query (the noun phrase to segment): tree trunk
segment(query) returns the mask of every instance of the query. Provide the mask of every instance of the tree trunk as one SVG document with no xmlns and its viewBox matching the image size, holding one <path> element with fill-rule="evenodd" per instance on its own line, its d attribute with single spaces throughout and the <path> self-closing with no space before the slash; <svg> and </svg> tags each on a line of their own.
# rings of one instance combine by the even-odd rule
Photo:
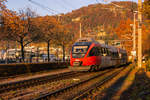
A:
<svg viewBox="0 0 150 100">
<path fill-rule="evenodd" d="M 22 38 L 20 43 L 21 45 L 21 52 L 22 58 L 22 62 L 24 62 L 24 49 L 23 40 Z"/>
<path fill-rule="evenodd" d="M 50 41 L 47 41 L 47 53 L 48 57 L 47 55 L 48 59 L 47 57 L 49 63 L 50 59 Z"/>
<path fill-rule="evenodd" d="M 62 45 L 63 53 L 63 61 L 65 61 L 65 47 L 66 46 Z"/>
</svg>

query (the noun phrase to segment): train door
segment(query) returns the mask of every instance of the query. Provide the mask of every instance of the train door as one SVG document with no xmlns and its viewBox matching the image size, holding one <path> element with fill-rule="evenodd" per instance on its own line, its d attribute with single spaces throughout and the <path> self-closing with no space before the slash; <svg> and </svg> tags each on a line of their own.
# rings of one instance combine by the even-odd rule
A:
<svg viewBox="0 0 150 100">
<path fill-rule="evenodd" d="M 108 62 L 106 62 L 108 67 L 110 67 L 112 64 L 111 65 L 112 61 L 111 63 L 111 58 L 109 50 L 106 48 L 107 56 L 106 60 L 107 59 L 106 61 Z"/>
<path fill-rule="evenodd" d="M 112 58 L 112 66 L 115 66 L 116 64 L 115 52 L 112 52 L 112 56 L 111 54 Z"/>
<path fill-rule="evenodd" d="M 106 65 L 107 62 L 106 57 L 107 56 L 106 51 L 104 47 L 102 47 L 102 53 L 101 62 L 102 60 L 101 66 L 103 67 L 107 67 L 107 63 Z"/>
<path fill-rule="evenodd" d="M 100 65 L 101 63 L 101 53 L 98 47 L 96 47 L 96 52 L 97 52 L 96 56 L 98 57 L 96 57 L 97 65 Z"/>
<path fill-rule="evenodd" d="M 92 64 L 99 65 L 100 65 L 101 61 L 100 55 L 100 51 L 99 51 L 98 47 L 93 47 L 89 53 L 89 56 L 93 56 L 93 59 L 95 59 L 95 62 Z"/>
</svg>

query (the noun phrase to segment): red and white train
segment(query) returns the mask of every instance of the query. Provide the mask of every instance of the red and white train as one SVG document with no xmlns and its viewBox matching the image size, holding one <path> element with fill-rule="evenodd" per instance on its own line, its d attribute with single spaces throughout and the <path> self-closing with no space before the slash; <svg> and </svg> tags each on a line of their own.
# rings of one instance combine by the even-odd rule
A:
<svg viewBox="0 0 150 100">
<path fill-rule="evenodd" d="M 100 44 L 100 43 L 96 41 L 91 38 L 82 38 L 73 44 L 70 59 L 70 65 L 72 66 L 68 67 L 72 70 L 77 70 L 86 71 L 90 70 L 92 71 L 101 69 L 99 68 L 104 68 L 112 66 L 118 66 L 122 65 L 127 64 L 127 54 L 126 50 L 120 49 L 122 48 L 117 48 L 113 46 L 109 46 L 104 44 Z"/>
</svg>

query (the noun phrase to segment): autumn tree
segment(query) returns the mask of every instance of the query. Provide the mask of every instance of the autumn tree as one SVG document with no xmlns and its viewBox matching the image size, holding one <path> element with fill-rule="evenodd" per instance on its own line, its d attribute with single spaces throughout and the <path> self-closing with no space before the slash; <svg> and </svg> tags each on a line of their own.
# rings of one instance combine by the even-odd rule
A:
<svg viewBox="0 0 150 100">
<path fill-rule="evenodd" d="M 150 18 L 150 0 L 145 0 L 143 4 L 143 13 L 149 20 Z"/>
<path fill-rule="evenodd" d="M 150 25 L 147 26 L 143 24 L 142 27 L 142 47 L 143 51 L 142 49 L 144 55 L 149 55 L 150 57 L 150 44 L 149 46 L 150 40 Z"/>
<path fill-rule="evenodd" d="M 24 47 L 33 42 L 34 41 L 36 41 L 39 35 L 36 34 L 33 29 L 35 28 L 33 24 L 32 26 L 32 17 L 34 17 L 34 13 L 29 9 L 24 10 L 26 11 L 23 10 L 19 12 L 19 14 L 13 11 L 7 10 L 3 12 L 4 20 L 4 26 L 3 31 L 5 39 L 12 41 L 16 41 L 20 44 L 21 48 L 22 61 L 24 62 L 25 57 L 24 56 Z"/>
<path fill-rule="evenodd" d="M 122 40 L 130 40 L 128 41 L 124 41 L 123 45 L 129 53 L 132 49 L 133 47 L 133 40 L 132 42 L 133 37 L 132 33 L 133 33 L 132 27 L 130 26 L 133 22 L 129 19 L 127 20 L 122 20 L 119 25 L 115 30 L 115 31 L 117 34 L 119 39 Z M 150 25 L 147 25 L 147 26 L 143 24 L 142 27 L 142 47 L 143 51 L 142 49 L 144 55 L 150 55 L 150 44 L 149 46 L 150 38 L 150 30 L 149 32 L 150 28 Z M 136 46 L 138 42 L 137 38 L 138 39 L 137 35 L 138 35 L 137 31 L 136 30 Z M 138 26 L 137 24 L 139 23 L 136 23 L 136 27 Z"/>
<path fill-rule="evenodd" d="M 68 45 L 73 41 L 73 37 L 71 36 L 73 36 L 69 30 L 68 31 L 67 27 L 61 25 L 60 27 L 59 25 L 59 29 L 56 34 L 56 40 L 55 40 L 57 45 L 62 47 L 63 53 L 63 61 L 65 61 L 65 53 L 66 49 L 65 49 L 67 46 Z"/>
<path fill-rule="evenodd" d="M 6 9 L 6 4 L 4 4 L 8 1 L 6 0 L 0 0 L 0 10 L 2 10 Z"/>
<path fill-rule="evenodd" d="M 132 43 L 132 35 L 133 31 L 131 26 L 132 22 L 132 20 L 130 19 L 126 19 L 128 20 L 124 20 L 120 21 L 120 23 L 117 28 L 114 29 L 116 30 L 114 30 L 120 40 L 122 40 L 122 44 L 124 48 L 125 47 L 129 54 L 130 52 L 131 51 L 133 46 Z"/>
<path fill-rule="evenodd" d="M 3 13 L 2 12 L 6 9 L 6 5 L 4 4 L 8 1 L 6 0 L 0 0 L 0 29 L 4 28 L 2 27 L 3 25 Z M 1 36 L 0 38 L 2 38 Z"/>
<path fill-rule="evenodd" d="M 40 41 L 43 41 L 47 43 L 47 49 L 48 61 L 50 61 L 50 44 L 52 44 L 56 37 L 55 38 L 57 30 L 59 30 L 58 26 L 59 24 L 56 19 L 55 17 L 51 16 L 46 16 L 42 17 L 36 18 L 38 23 L 37 25 L 40 29 L 40 33 L 42 34 Z"/>
<path fill-rule="evenodd" d="M 150 30 L 149 32 L 150 28 L 150 0 L 144 0 L 143 7 L 142 8 L 143 14 L 145 18 L 144 17 L 145 20 L 144 21 L 146 26 L 143 25 L 142 28 L 142 41 L 143 39 L 142 44 L 144 45 L 143 48 L 143 53 L 150 56 L 150 44 L 149 46 L 150 38 Z"/>
</svg>

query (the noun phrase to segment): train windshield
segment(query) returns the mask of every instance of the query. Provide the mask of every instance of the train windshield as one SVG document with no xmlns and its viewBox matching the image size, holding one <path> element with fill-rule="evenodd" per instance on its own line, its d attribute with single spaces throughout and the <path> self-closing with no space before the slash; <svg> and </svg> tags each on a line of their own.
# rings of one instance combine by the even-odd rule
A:
<svg viewBox="0 0 150 100">
<path fill-rule="evenodd" d="M 72 57 L 75 58 L 83 58 L 88 50 L 88 49 L 91 44 L 90 42 L 78 42 L 74 44 L 72 50 Z M 85 46 L 85 44 L 86 44 L 86 45 Z"/>
<path fill-rule="evenodd" d="M 88 46 L 74 46 L 73 49 L 73 53 L 82 53 L 82 54 L 87 52 Z"/>
</svg>

